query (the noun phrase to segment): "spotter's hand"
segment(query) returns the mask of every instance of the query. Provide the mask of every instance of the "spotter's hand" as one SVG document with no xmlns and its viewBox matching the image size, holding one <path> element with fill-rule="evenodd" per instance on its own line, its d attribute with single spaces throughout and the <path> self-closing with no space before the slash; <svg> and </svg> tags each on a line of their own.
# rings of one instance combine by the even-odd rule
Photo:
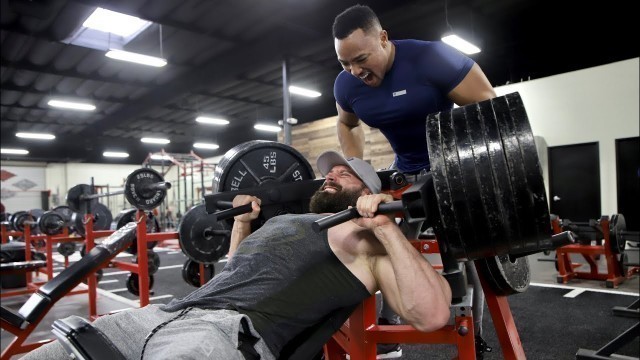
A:
<svg viewBox="0 0 640 360">
<path fill-rule="evenodd" d="M 261 199 L 254 196 L 246 195 L 236 195 L 233 200 L 233 207 L 238 207 L 250 203 L 252 204 L 252 210 L 251 212 L 235 216 L 234 219 L 235 221 L 244 222 L 250 222 L 258 217 L 260 210 Z"/>
</svg>

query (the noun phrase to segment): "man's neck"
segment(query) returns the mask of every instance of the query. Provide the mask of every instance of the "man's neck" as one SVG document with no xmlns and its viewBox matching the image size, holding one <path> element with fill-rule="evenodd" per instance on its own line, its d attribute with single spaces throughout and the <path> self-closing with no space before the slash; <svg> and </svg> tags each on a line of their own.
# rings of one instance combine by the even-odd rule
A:
<svg viewBox="0 0 640 360">
<path fill-rule="evenodd" d="M 388 64 L 386 69 L 385 72 L 389 72 L 393 65 L 395 57 L 395 44 L 391 41 L 389 39 L 390 48 L 389 46 L 388 57 Z"/>
</svg>

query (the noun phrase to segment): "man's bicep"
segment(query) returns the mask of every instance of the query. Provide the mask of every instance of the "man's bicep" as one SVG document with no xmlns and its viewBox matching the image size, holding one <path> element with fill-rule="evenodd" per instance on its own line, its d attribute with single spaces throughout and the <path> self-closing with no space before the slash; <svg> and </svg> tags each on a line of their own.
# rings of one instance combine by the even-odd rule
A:
<svg viewBox="0 0 640 360">
<path fill-rule="evenodd" d="M 338 115 L 338 122 L 350 128 L 352 128 L 360 125 L 360 120 L 355 113 L 347 111 L 342 108 L 339 103 L 336 102 L 336 107 Z"/>
<path fill-rule="evenodd" d="M 480 68 L 478 64 L 474 64 L 462 81 L 448 94 L 449 98 L 455 103 L 460 106 L 478 102 L 496 97 L 495 91 L 488 79 Z"/>
<path fill-rule="evenodd" d="M 363 127 L 360 125 L 360 121 L 357 116 L 353 113 L 348 112 L 342 109 L 338 103 L 337 105 L 338 112 L 337 127 L 337 134 L 341 149 L 344 155 L 348 157 L 354 157 L 363 158 L 365 139 Z"/>
</svg>

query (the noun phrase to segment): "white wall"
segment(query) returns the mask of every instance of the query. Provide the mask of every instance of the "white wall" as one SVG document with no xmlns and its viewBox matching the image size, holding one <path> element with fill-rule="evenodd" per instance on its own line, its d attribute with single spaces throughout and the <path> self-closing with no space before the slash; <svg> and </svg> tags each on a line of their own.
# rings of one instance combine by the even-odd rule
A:
<svg viewBox="0 0 640 360">
<path fill-rule="evenodd" d="M 6 212 L 13 213 L 20 211 L 25 211 L 42 208 L 42 192 L 49 190 L 46 185 L 45 174 L 46 165 L 42 164 L 14 163 L 7 165 L 3 163 L 1 168 L 5 179 L 1 184 L 1 200 Z"/>
<path fill-rule="evenodd" d="M 612 214 L 617 212 L 616 168 L 615 139 L 634 137 L 639 136 L 639 108 L 640 90 L 639 58 L 628 60 L 535 80 L 497 87 L 496 92 L 501 95 L 517 91 L 522 97 L 537 145 L 540 146 L 541 164 L 544 170 L 545 184 L 549 188 L 545 146 L 554 146 L 596 142 L 600 144 L 601 214 Z"/>
</svg>

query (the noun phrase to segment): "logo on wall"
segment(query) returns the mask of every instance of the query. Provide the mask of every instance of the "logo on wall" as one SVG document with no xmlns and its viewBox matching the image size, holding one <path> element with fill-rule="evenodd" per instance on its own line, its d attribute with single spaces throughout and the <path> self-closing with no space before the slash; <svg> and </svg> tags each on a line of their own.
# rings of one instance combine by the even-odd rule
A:
<svg viewBox="0 0 640 360">
<path fill-rule="evenodd" d="M 24 191 L 28 190 L 36 186 L 37 184 L 27 179 L 23 179 L 13 184 L 12 185 Z"/>
<path fill-rule="evenodd" d="M 10 172 L 5 170 L 1 170 L 0 173 L 0 180 L 3 181 L 7 180 L 15 176 L 17 176 L 16 175 Z"/>
<path fill-rule="evenodd" d="M 15 196 L 16 194 L 16 192 L 2 188 L 0 191 L 0 198 L 4 200 L 5 199 L 11 198 Z"/>
</svg>

